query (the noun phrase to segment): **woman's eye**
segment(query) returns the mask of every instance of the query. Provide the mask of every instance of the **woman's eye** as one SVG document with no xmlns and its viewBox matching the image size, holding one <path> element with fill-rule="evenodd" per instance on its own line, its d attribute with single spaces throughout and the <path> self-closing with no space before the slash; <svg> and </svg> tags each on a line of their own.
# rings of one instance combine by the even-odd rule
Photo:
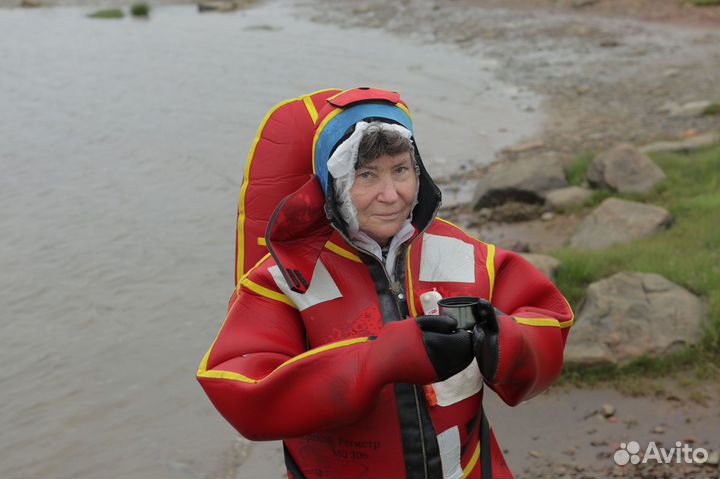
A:
<svg viewBox="0 0 720 479">
<path fill-rule="evenodd" d="M 357 174 L 358 177 L 365 180 L 370 179 L 373 177 L 373 173 L 369 171 L 364 171 Z"/>
<path fill-rule="evenodd" d="M 408 169 L 410 168 L 403 166 L 396 168 L 395 172 L 398 174 L 403 174 L 410 170 Z"/>
</svg>

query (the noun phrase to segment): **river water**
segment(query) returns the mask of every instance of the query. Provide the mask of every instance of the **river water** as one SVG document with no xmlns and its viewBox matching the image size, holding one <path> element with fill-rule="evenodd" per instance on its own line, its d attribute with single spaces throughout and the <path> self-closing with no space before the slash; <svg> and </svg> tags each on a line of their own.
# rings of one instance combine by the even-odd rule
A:
<svg viewBox="0 0 720 479">
<path fill-rule="evenodd" d="M 223 321 L 233 278 L 234 217 L 245 158 L 260 120 L 271 106 L 286 98 L 329 87 L 348 88 L 365 84 L 400 91 L 414 112 L 417 138 L 431 173 L 442 176 L 469 162 L 489 162 L 495 151 L 537 131 L 536 97 L 493 79 L 494 62 L 466 56 L 442 46 L 424 45 L 371 30 L 345 30 L 298 19 L 289 3 L 269 2 L 247 11 L 199 15 L 192 5 L 156 7 L 149 20 L 91 20 L 84 16 L 93 8 L 73 7 L 30 10 L 0 10 L 0 329 L 2 336 L 0 380 L 0 478 L 182 478 L 231 477 L 250 450 L 215 411 L 194 379 L 196 367 Z"/>
</svg>

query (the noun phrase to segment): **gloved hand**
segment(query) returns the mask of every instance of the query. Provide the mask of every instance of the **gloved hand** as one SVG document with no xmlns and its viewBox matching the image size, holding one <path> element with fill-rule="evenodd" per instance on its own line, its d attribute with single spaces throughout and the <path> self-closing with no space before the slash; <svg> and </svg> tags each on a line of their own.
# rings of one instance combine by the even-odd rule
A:
<svg viewBox="0 0 720 479">
<path fill-rule="evenodd" d="M 419 316 L 415 319 L 422 333 L 424 345 L 431 363 L 437 374 L 439 381 L 443 381 L 466 368 L 472 361 L 474 357 L 472 343 L 472 335 L 469 330 L 457 329 L 457 322 L 453 317 L 432 315 L 433 316 Z"/>
<path fill-rule="evenodd" d="M 472 338 L 474 354 L 483 377 L 489 381 L 493 380 L 496 374 L 499 360 L 499 323 L 497 317 L 497 313 L 501 313 L 493 308 L 492 304 L 485 300 L 481 300 L 481 305 L 479 309 L 479 317 L 473 330 Z"/>
</svg>

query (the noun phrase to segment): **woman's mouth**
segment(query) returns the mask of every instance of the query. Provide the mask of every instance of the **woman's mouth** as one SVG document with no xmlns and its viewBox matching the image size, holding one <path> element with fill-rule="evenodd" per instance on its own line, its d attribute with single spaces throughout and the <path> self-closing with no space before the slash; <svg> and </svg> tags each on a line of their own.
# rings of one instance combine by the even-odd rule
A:
<svg viewBox="0 0 720 479">
<path fill-rule="evenodd" d="M 391 213 L 390 213 L 377 214 L 373 215 L 383 220 L 392 220 L 397 218 L 400 213 L 401 212 L 393 212 Z"/>
</svg>

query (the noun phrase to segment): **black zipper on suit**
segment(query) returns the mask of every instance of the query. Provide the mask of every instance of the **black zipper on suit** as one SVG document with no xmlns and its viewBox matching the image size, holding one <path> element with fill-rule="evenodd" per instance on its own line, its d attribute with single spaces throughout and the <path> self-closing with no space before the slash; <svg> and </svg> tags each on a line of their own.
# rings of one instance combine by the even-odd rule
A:
<svg viewBox="0 0 720 479">
<path fill-rule="evenodd" d="M 442 469 L 436 433 L 431 421 L 423 390 L 418 385 L 404 384 L 395 384 L 394 386 L 402 439 L 407 479 L 433 479 L 442 477 Z M 408 246 L 402 246 L 401 254 L 397 256 L 395 268 L 395 282 L 391 281 L 385 267 L 374 255 L 362 254 L 361 256 L 368 269 L 376 289 L 384 324 L 410 317 L 407 304 L 407 297 L 403 286 L 405 277 L 404 264 Z"/>
</svg>

